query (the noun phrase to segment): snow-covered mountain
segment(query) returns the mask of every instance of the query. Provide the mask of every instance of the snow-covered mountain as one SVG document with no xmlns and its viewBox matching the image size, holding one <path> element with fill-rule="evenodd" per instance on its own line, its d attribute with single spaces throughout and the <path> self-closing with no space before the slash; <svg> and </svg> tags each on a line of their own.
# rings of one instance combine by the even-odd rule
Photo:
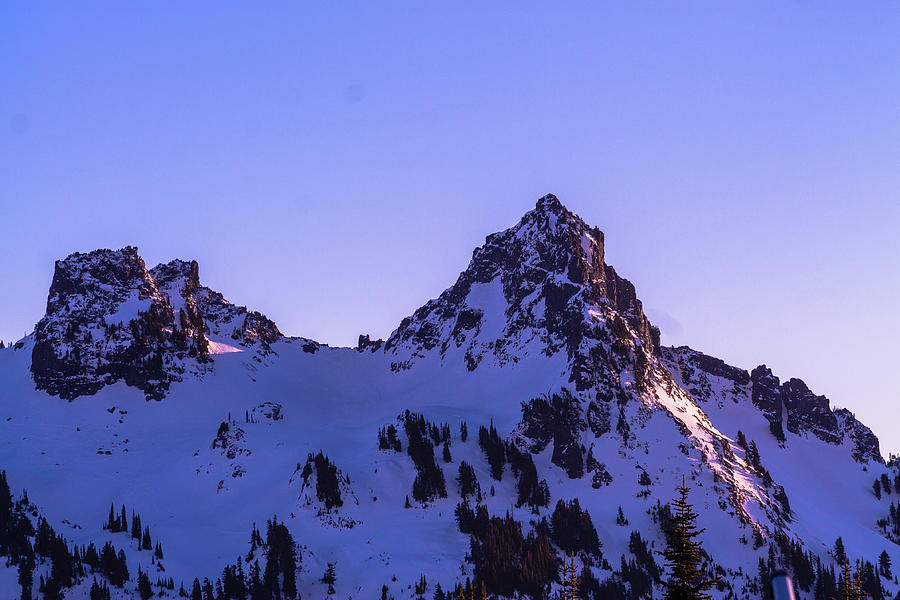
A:
<svg viewBox="0 0 900 600">
<path fill-rule="evenodd" d="M 16 497 L 28 490 L 17 511 L 36 524 L 42 516 L 72 546 L 112 544 L 123 551 L 132 580 L 111 589 L 114 598 L 136 593 L 138 570 L 154 581 L 172 579 L 176 590 L 154 587 L 153 593 L 175 595 L 181 582 L 218 578 L 271 562 L 279 528 L 265 525 L 276 517 L 297 544 L 297 587 L 303 598 L 427 597 L 473 578 L 502 595 L 549 592 L 559 587 L 546 556 L 575 550 L 587 597 L 658 596 L 668 504 L 684 476 L 700 516 L 708 568 L 722 578 L 716 597 L 761 597 L 759 572 L 781 564 L 794 572 L 804 598 L 831 594 L 841 546 L 874 595 L 895 598 L 900 586 L 877 565 L 885 556 L 900 569 L 900 464 L 884 462 L 876 436 L 846 409 L 837 409 L 795 377 L 782 382 L 763 364 L 749 372 L 687 347 L 663 347 L 631 284 L 604 261 L 604 235 L 547 195 L 512 228 L 489 236 L 453 285 L 402 322 L 386 341 L 360 336 L 358 348 L 333 348 L 307 339 L 285 337 L 272 321 L 201 285 L 197 263 L 177 260 L 148 269 L 134 247 L 72 255 L 56 264 L 45 315 L 30 335 L 0 353 L 0 464 Z M 149 528 L 152 548 L 108 525 L 111 503 Z M 2 597 L 20 595 L 15 563 L 0 572 Z M 64 591 L 67 598 L 87 597 L 93 577 L 89 572 Z M 34 580 L 53 578 L 52 561 L 38 554 Z M 332 565 L 334 594 L 322 576 Z M 284 572 L 272 576 L 289 588 Z"/>
</svg>

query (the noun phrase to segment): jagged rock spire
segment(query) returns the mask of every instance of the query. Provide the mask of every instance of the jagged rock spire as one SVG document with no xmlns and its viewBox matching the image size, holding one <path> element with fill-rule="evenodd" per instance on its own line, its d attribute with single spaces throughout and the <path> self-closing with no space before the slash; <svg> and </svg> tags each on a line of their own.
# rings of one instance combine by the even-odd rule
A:
<svg viewBox="0 0 900 600">
<path fill-rule="evenodd" d="M 475 250 L 470 264 L 452 287 L 404 320 L 384 347 L 398 355 L 407 352 L 412 360 L 438 346 L 442 353 L 452 347 L 467 347 L 466 361 L 477 364 L 487 347 L 502 363 L 516 358 L 510 351 L 516 346 L 523 348 L 537 338 L 541 341 L 543 353 L 553 353 L 563 348 L 573 352 L 585 333 L 588 307 L 609 306 L 625 318 L 648 349 L 655 352 L 659 345 L 659 332 L 648 322 L 632 284 L 619 276 L 604 260 L 604 235 L 598 228 L 590 226 L 569 210 L 554 195 L 546 195 L 510 229 L 487 236 L 484 244 Z"/>
</svg>

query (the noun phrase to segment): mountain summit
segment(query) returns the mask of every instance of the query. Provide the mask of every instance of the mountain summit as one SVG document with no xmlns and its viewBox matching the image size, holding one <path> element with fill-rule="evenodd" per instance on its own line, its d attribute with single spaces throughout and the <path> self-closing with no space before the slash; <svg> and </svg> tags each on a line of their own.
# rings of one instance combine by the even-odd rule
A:
<svg viewBox="0 0 900 600">
<path fill-rule="evenodd" d="M 518 360 L 517 352 L 539 351 L 550 356 L 562 348 L 574 356 L 585 337 L 591 335 L 591 310 L 607 306 L 624 317 L 647 349 L 655 353 L 659 346 L 659 330 L 649 323 L 631 282 L 618 276 L 604 258 L 604 235 L 598 228 L 590 226 L 563 206 L 555 196 L 547 195 L 511 229 L 488 236 L 484 245 L 475 250 L 470 264 L 453 286 L 403 321 L 387 342 L 386 348 L 399 356 L 405 353 L 409 356 L 402 367 L 436 347 L 444 354 L 451 348 L 463 349 L 466 362 L 473 369 L 487 354 L 500 364 Z"/>
<path fill-rule="evenodd" d="M 550 598 L 560 590 L 556 574 L 560 556 L 575 553 L 586 598 L 660 598 L 665 571 L 656 554 L 666 543 L 675 488 L 687 481 L 706 549 L 702 567 L 720 578 L 714 598 L 759 597 L 772 568 L 791 569 L 801 598 L 835 597 L 841 564 L 857 562 L 865 592 L 880 600 L 900 592 L 889 566 L 900 564 L 900 463 L 884 461 L 873 431 L 796 378 L 781 379 L 763 364 L 749 371 L 685 346 L 663 347 L 632 285 L 605 262 L 604 236 L 548 194 L 512 228 L 488 236 L 453 285 L 403 320 L 385 342 L 361 336 L 357 348 L 336 348 L 282 334 L 274 322 L 202 285 L 197 262 L 177 260 L 148 269 L 134 247 L 74 254 L 56 263 L 45 314 L 29 337 L 0 352 L 0 463 L 12 489 L 29 493 L 8 504 L 34 552 L 34 577 L 65 588 L 67 598 L 89 597 L 93 577 L 113 587 L 117 598 L 172 594 L 176 583 L 209 580 L 209 595 L 220 578 L 221 598 L 237 599 L 252 588 L 268 597 L 434 597 L 472 580 L 496 597 Z M 28 561 L 0 536 L 0 590 L 19 597 L 17 565 Z M 123 504 L 140 517 L 136 544 Z M 77 565 L 61 583 L 61 565 Z M 54 539 L 76 545 L 66 555 Z"/>
</svg>

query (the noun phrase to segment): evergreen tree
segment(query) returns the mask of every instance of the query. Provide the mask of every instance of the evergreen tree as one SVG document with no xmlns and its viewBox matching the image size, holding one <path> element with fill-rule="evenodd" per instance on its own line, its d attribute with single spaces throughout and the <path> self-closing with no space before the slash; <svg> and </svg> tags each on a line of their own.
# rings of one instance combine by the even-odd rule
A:
<svg viewBox="0 0 900 600">
<path fill-rule="evenodd" d="M 213 586 L 208 578 L 204 578 L 202 589 L 202 600 L 216 600 L 214 593 Z"/>
<path fill-rule="evenodd" d="M 274 519 L 268 522 L 266 544 L 267 548 L 266 559 L 266 564 L 263 577 L 263 587 L 268 597 L 294 599 L 297 594 L 296 582 L 297 556 L 294 540 L 286 526 Z"/>
<path fill-rule="evenodd" d="M 103 529 L 107 529 L 114 533 L 118 532 L 118 525 L 119 523 L 115 513 L 114 503 L 111 504 L 107 521 L 104 525 Z"/>
<path fill-rule="evenodd" d="M 90 600 L 109 600 L 110 595 L 108 587 L 104 584 L 98 583 L 96 579 L 94 579 L 89 592 L 89 596 Z"/>
<path fill-rule="evenodd" d="M 458 474 L 457 481 L 459 485 L 460 494 L 463 499 L 471 495 L 480 495 L 480 486 L 473 467 L 465 461 L 461 461 L 458 470 Z"/>
<path fill-rule="evenodd" d="M 482 426 L 479 429 L 479 445 L 484 452 L 489 462 L 491 477 L 499 481 L 502 480 L 502 475 L 506 458 L 506 446 L 500 437 L 491 419 L 489 429 Z"/>
<path fill-rule="evenodd" d="M 450 446 L 448 442 L 445 442 L 443 446 L 443 459 L 446 464 L 452 462 L 452 459 L 450 451 Z"/>
<path fill-rule="evenodd" d="M 835 541 L 832 554 L 836 562 L 840 565 L 842 565 L 848 561 L 847 555 L 845 549 L 844 544 L 841 537 L 838 537 Z"/>
<path fill-rule="evenodd" d="M 152 543 L 150 534 L 149 530 L 149 526 L 144 528 L 141 546 L 141 550 L 152 550 Z"/>
<path fill-rule="evenodd" d="M 258 561 L 254 561 L 254 563 L 250 568 L 248 575 L 247 584 L 248 595 L 251 600 L 261 600 L 263 597 L 263 593 L 264 589 L 260 573 L 261 571 Z"/>
<path fill-rule="evenodd" d="M 708 578 L 701 565 L 703 556 L 702 545 L 697 539 L 704 530 L 696 528 L 697 515 L 688 500 L 689 489 L 683 481 L 682 485 L 678 489 L 679 496 L 673 500 L 672 528 L 668 536 L 666 549 L 663 554 L 666 560 L 666 566 L 670 569 L 671 575 L 666 585 L 665 596 L 666 600 L 708 600 L 711 596 L 707 593 L 717 581 Z"/>
<path fill-rule="evenodd" d="M 887 552 L 883 550 L 879 557 L 879 561 L 878 561 L 880 573 L 882 577 L 889 579 L 893 578 L 892 572 L 892 568 L 891 559 Z"/>
<path fill-rule="evenodd" d="M 139 514 L 133 514 L 132 519 L 131 536 L 133 539 L 140 540 L 142 531 L 141 523 L 141 519 Z"/>
<path fill-rule="evenodd" d="M 335 563 L 328 563 L 326 570 L 321 580 L 323 584 L 324 583 L 328 585 L 327 592 L 329 595 L 333 595 L 335 592 L 334 585 L 336 582 Z"/>
<path fill-rule="evenodd" d="M 20 600 L 32 600 L 33 571 L 35 566 L 34 556 L 29 547 L 29 552 L 19 559 L 18 572 L 18 583 L 21 587 L 21 593 Z"/>
<path fill-rule="evenodd" d="M 152 588 L 147 574 L 142 571 L 139 566 L 137 581 L 137 586 L 138 592 L 142 599 L 143 600 L 147 600 L 153 596 Z"/>
<path fill-rule="evenodd" d="M 770 575 L 770 570 L 765 561 L 762 557 L 759 556 L 757 568 L 757 577 L 760 587 L 760 597 L 765 600 L 772 600 L 772 593 Z"/>
<path fill-rule="evenodd" d="M 620 526 L 624 526 L 628 525 L 628 521 L 625 517 L 620 505 L 618 508 L 616 520 L 616 524 Z"/>
<path fill-rule="evenodd" d="M 514 443 L 508 443 L 506 452 L 510 462 L 513 474 L 518 477 L 516 506 L 520 507 L 526 504 L 532 508 L 532 512 L 537 513 L 537 506 L 548 506 L 550 498 L 549 487 L 545 480 L 538 480 L 537 470 L 530 452 L 522 452 Z"/>
<path fill-rule="evenodd" d="M 240 558 L 239 556 L 236 562 L 237 568 L 235 575 L 236 582 L 235 580 L 236 587 L 234 597 L 237 600 L 246 600 L 248 591 Z"/>
<path fill-rule="evenodd" d="M 747 453 L 747 457 L 750 464 L 759 472 L 761 465 L 760 459 L 760 455 L 754 439 L 750 443 Z"/>
<path fill-rule="evenodd" d="M 861 600 L 859 595 L 857 586 L 852 575 L 849 562 L 844 554 L 844 560 L 840 561 L 841 567 L 841 574 L 838 583 L 839 600 Z"/>
<path fill-rule="evenodd" d="M 58 582 L 51 577 L 46 580 L 44 584 L 43 595 L 43 600 L 62 600 L 61 590 Z"/>
<path fill-rule="evenodd" d="M 465 442 L 466 441 L 468 436 L 468 432 L 467 423 L 463 420 L 460 425 L 460 437 L 461 441 Z"/>
</svg>

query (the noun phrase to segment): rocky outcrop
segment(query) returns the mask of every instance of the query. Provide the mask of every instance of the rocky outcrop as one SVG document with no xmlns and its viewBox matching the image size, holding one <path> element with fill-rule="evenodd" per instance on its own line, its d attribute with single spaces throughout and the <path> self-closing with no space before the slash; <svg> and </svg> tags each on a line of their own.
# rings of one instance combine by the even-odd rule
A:
<svg viewBox="0 0 900 600">
<path fill-rule="evenodd" d="M 232 338 L 250 344 L 257 342 L 267 345 L 271 344 L 279 340 L 282 336 L 275 323 L 259 312 L 254 311 L 246 313 L 239 329 L 235 329 Z"/>
<path fill-rule="evenodd" d="M 880 449 L 879 441 L 872 430 L 856 419 L 853 413 L 846 409 L 836 409 L 834 415 L 840 424 L 839 428 L 842 432 L 846 432 L 847 438 L 853 443 L 852 455 L 855 461 L 862 462 L 870 460 L 880 463 L 884 462 Z"/>
<path fill-rule="evenodd" d="M 624 316 L 640 338 L 653 353 L 657 352 L 660 345 L 660 332 L 658 328 L 652 325 L 644 314 L 642 304 L 637 297 L 634 285 L 626 279 L 619 277 L 612 266 L 606 264 L 605 268 L 606 276 L 606 296 L 610 301 L 612 308 Z"/>
<path fill-rule="evenodd" d="M 211 336 L 219 336 L 240 342 L 243 347 L 250 347 L 260 343 L 266 347 L 283 337 L 275 323 L 259 312 L 249 311 L 246 307 L 233 304 L 225 299 L 222 294 L 200 284 L 197 261 L 174 260 L 168 263 L 159 265 L 152 270 L 151 274 L 161 290 L 167 294 L 176 309 L 186 313 L 189 321 L 202 320 L 205 333 Z"/>
<path fill-rule="evenodd" d="M 381 349 L 385 341 L 381 339 L 371 340 L 369 335 L 365 334 L 361 334 L 358 339 L 357 349 L 360 353 L 366 351 L 373 352 Z"/>
<path fill-rule="evenodd" d="M 117 250 L 103 249 L 84 254 L 77 253 L 57 262 L 48 297 L 46 314 L 35 327 L 31 370 L 37 388 L 70 400 L 80 396 L 94 394 L 104 386 L 120 381 L 144 391 L 148 399 L 162 399 L 172 382 L 180 381 L 187 368 L 200 373 L 210 365 L 210 338 L 231 337 L 247 348 L 262 350 L 282 337 L 275 324 L 264 316 L 227 302 L 222 295 L 200 285 L 198 262 L 175 260 L 148 270 L 134 246 Z"/>
<path fill-rule="evenodd" d="M 751 380 L 751 398 L 753 403 L 774 427 L 780 427 L 783 419 L 783 410 L 782 393 L 779 380 L 766 365 L 760 365 L 753 369 L 750 376 Z"/>
<path fill-rule="evenodd" d="M 167 356 L 167 349 L 174 344 L 172 337 L 174 313 L 166 295 L 160 292 L 134 246 L 115 251 L 106 249 L 84 254 L 76 253 L 56 263 L 48 298 L 46 315 L 35 327 L 32 357 L 32 372 L 37 388 L 70 400 L 78 396 L 93 394 L 104 386 L 120 380 L 143 391 L 151 398 L 160 398 L 177 375 Z M 202 349 L 191 346 L 196 355 L 202 355 Z"/>
<path fill-rule="evenodd" d="M 786 423 L 788 431 L 797 434 L 811 433 L 823 441 L 833 444 L 843 443 L 844 435 L 826 397 L 813 394 L 802 380 L 794 378 L 782 384 L 769 368 L 761 364 L 751 372 L 752 389 L 752 402 L 768 419 L 774 432 L 782 430 L 782 423 Z"/>
<path fill-rule="evenodd" d="M 800 379 L 792 378 L 783 384 L 781 388 L 783 401 L 787 415 L 787 429 L 795 434 L 805 431 L 811 432 L 819 438 L 829 443 L 836 444 L 841 442 L 840 428 L 835 413 L 831 410 L 828 398 L 822 395 L 816 395 L 810 391 L 806 384 Z"/>
</svg>

